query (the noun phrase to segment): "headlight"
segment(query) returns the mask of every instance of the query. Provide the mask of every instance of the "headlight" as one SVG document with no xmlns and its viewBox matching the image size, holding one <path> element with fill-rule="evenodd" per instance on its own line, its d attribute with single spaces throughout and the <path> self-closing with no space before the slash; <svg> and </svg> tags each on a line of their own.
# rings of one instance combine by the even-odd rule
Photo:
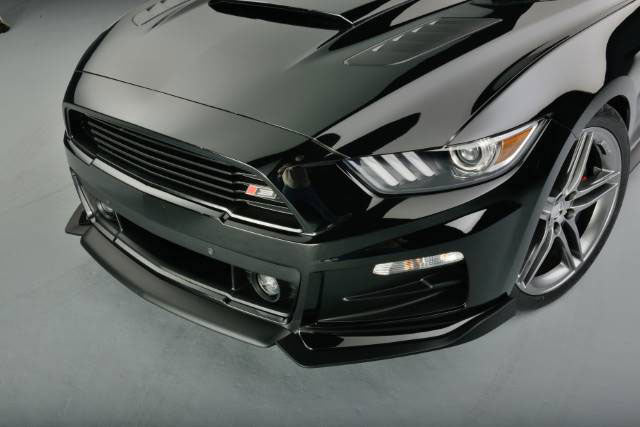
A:
<svg viewBox="0 0 640 427">
<path fill-rule="evenodd" d="M 388 195 L 427 192 L 455 188 L 475 184 L 498 176 L 506 172 L 519 163 L 528 153 L 545 123 L 544 121 L 536 121 L 504 134 L 468 143 L 446 146 L 439 149 L 425 150 L 348 159 L 343 162 L 344 167 L 375 192 Z"/>
</svg>

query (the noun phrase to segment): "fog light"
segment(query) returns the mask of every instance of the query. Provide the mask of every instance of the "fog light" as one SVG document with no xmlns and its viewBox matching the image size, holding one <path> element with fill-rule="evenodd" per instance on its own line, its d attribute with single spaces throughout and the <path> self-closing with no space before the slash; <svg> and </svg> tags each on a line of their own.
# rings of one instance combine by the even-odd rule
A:
<svg viewBox="0 0 640 427">
<path fill-rule="evenodd" d="M 258 294 L 262 298 L 270 302 L 276 302 L 280 299 L 281 293 L 281 288 L 279 283 L 277 279 L 269 275 L 252 273 L 250 275 L 250 281 L 254 289 Z"/>
<path fill-rule="evenodd" d="M 406 260 L 402 261 L 380 264 L 376 265 L 373 270 L 373 273 L 377 275 L 385 276 L 403 273 L 407 272 L 423 270 L 437 267 L 456 263 L 464 260 L 464 255 L 459 252 L 451 252 L 433 256 Z"/>
<path fill-rule="evenodd" d="M 105 203 L 101 201 L 97 201 L 96 204 L 97 209 L 100 214 L 108 220 L 113 220 L 115 217 L 115 211 L 109 206 Z"/>
</svg>

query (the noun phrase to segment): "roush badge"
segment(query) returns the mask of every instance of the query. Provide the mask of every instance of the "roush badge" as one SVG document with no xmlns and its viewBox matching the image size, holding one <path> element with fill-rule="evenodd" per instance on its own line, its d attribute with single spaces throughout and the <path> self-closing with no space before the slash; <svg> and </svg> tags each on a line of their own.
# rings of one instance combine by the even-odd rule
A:
<svg viewBox="0 0 640 427">
<path fill-rule="evenodd" d="M 246 190 L 245 194 L 251 196 L 264 199 L 275 200 L 277 196 L 274 190 L 268 187 L 256 185 L 249 185 Z"/>
</svg>

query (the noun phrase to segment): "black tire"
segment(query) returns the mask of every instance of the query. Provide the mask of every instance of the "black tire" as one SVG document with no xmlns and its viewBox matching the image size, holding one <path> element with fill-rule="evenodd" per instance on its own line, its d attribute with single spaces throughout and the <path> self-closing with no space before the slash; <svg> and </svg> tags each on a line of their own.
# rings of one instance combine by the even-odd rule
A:
<svg viewBox="0 0 640 427">
<path fill-rule="evenodd" d="M 561 287 L 544 295 L 536 296 L 525 294 L 518 286 L 514 287 L 513 297 L 515 298 L 518 308 L 522 310 L 533 310 L 544 306 L 556 300 L 575 285 L 592 265 L 606 243 L 615 224 L 625 196 L 630 170 L 630 146 L 628 130 L 624 121 L 616 110 L 609 106 L 605 106 L 588 124 L 585 128 L 597 127 L 605 129 L 614 135 L 620 147 L 622 162 L 620 188 L 615 209 L 612 213 L 612 217 L 601 238 L 590 255 L 571 279 Z"/>
</svg>

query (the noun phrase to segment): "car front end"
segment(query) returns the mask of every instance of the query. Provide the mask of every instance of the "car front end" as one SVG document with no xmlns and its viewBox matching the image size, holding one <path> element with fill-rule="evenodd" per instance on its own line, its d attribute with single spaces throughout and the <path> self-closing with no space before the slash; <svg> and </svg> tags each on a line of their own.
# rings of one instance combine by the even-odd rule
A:
<svg viewBox="0 0 640 427">
<path fill-rule="evenodd" d="M 317 130 L 305 127 L 306 116 L 289 122 L 274 120 L 282 111 L 281 101 L 270 98 L 272 118 L 221 102 L 210 102 L 157 85 L 162 78 L 167 85 L 185 76 L 155 67 L 149 85 L 137 82 L 133 68 L 126 78 L 104 65 L 110 56 L 126 73 L 130 52 L 113 58 L 123 33 L 143 31 L 137 42 L 141 47 L 156 30 L 159 38 L 169 37 L 158 22 L 158 29 L 137 29 L 160 17 L 139 12 L 102 36 L 81 63 L 72 80 L 64 102 L 66 156 L 81 204 L 66 227 L 69 233 L 79 235 L 86 250 L 115 277 L 144 298 L 197 324 L 261 347 L 278 345 L 302 366 L 316 366 L 358 362 L 433 350 L 466 342 L 488 332 L 515 313 L 512 293 L 544 203 L 575 135 L 557 121 L 551 111 L 540 111 L 508 126 L 486 124 L 486 133 L 467 138 L 458 130 L 471 120 L 468 110 L 453 108 L 443 121 L 449 101 L 432 99 L 417 111 L 404 90 L 413 91 L 410 84 L 358 108 L 335 102 L 354 113 L 339 120 L 318 119 Z M 330 77 L 333 67 L 347 69 L 364 47 L 376 44 L 363 39 L 340 53 L 340 64 L 322 65 L 323 57 L 306 58 L 299 67 L 317 66 Z M 408 101 L 374 127 L 357 118 L 363 107 L 377 121 L 376 104 L 394 106 L 399 95 Z M 471 31 L 496 40 L 491 28 L 509 17 L 480 17 Z M 438 80 L 444 49 L 421 72 L 421 79 Z M 215 14 L 210 4 L 186 2 L 184 13 L 195 23 L 203 18 L 198 7 Z M 476 40 L 446 51 L 448 64 L 477 48 Z M 366 78 L 397 82 L 397 71 L 361 70 Z M 468 5 L 447 14 L 485 13 L 478 6 Z M 463 101 L 470 90 L 468 85 L 452 95 Z M 295 93 L 298 76 L 294 70 L 287 77 Z M 412 32 L 418 28 L 413 20 L 402 24 Z M 291 27 L 287 24 L 260 21 L 262 25 Z M 377 37 L 384 43 L 389 37 L 389 28 Z M 180 19 L 174 17 L 162 25 L 175 26 Z M 426 126 L 432 130 L 422 139 L 417 137 Z M 355 97 L 366 98 L 357 87 Z M 249 96 L 236 92 L 234 100 Z M 422 18 L 437 23 L 439 18 Z"/>
</svg>

